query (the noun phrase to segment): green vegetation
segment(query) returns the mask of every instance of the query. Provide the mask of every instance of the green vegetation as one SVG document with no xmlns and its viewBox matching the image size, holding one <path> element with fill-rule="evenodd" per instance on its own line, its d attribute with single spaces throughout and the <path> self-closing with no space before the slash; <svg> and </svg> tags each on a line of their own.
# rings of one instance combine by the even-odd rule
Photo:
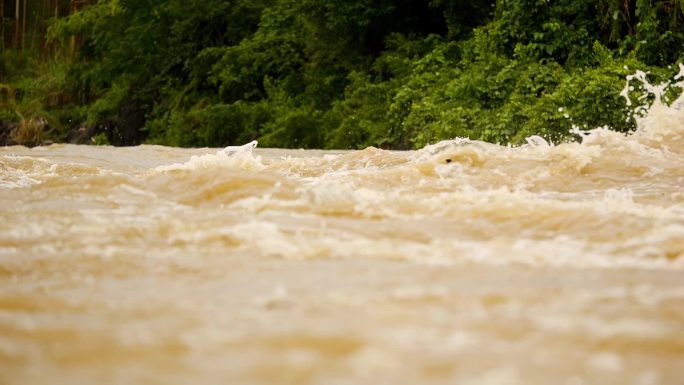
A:
<svg viewBox="0 0 684 385">
<path fill-rule="evenodd" d="M 143 142 L 177 146 L 226 146 L 258 139 L 263 146 L 318 148 L 361 148 L 369 146 L 398 149 L 414 148 L 443 139 L 460 137 L 515 144 L 534 133 L 555 141 L 567 139 L 572 124 L 589 127 L 607 126 L 625 132 L 635 127 L 619 94 L 626 76 L 640 68 L 661 79 L 672 75 L 671 65 L 684 59 L 684 0 L 145 0 L 1 0 L 3 50 L 0 59 L 0 141 L 32 145 L 53 141 L 129 145 Z"/>
</svg>

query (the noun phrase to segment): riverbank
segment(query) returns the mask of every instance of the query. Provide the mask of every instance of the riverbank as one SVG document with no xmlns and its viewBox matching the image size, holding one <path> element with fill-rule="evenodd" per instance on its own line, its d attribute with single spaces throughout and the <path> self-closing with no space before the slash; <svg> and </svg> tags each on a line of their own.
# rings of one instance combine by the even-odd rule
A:
<svg viewBox="0 0 684 385">
<path fill-rule="evenodd" d="M 418 149 L 441 140 L 463 137 L 495 143 L 523 144 L 534 134 L 556 144 L 573 138 L 571 128 L 607 127 L 622 133 L 634 131 L 641 106 L 627 106 L 620 95 L 625 77 L 639 70 L 646 71 L 651 85 L 671 80 L 683 58 L 680 48 L 684 42 L 684 14 L 674 1 L 627 2 L 584 0 L 537 2 L 483 0 L 465 3 L 448 0 L 332 3 L 325 1 L 203 1 L 189 6 L 185 1 L 167 0 L 151 6 L 113 1 L 85 2 L 69 10 L 57 8 L 57 20 L 29 23 L 43 28 L 32 34 L 46 40 L 41 48 L 4 47 L 0 69 L 0 118 L 25 126 L 13 142 L 28 145 L 50 142 L 96 143 L 123 146 L 143 143 L 187 147 L 221 147 L 259 140 L 264 146 L 286 148 L 361 149 L 371 146 L 397 150 Z M 680 91 L 672 88 L 665 93 L 673 101 Z M 633 96 L 640 96 L 642 89 L 635 82 Z"/>
</svg>

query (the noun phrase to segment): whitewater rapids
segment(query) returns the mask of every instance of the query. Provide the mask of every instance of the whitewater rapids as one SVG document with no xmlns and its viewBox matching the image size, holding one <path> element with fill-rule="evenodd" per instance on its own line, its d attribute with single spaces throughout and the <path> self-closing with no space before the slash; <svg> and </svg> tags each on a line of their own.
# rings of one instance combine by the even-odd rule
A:
<svg viewBox="0 0 684 385">
<path fill-rule="evenodd" d="M 369 149 L 345 152 L 259 149 L 255 143 L 223 149 L 181 149 L 152 146 L 126 148 L 62 145 L 0 148 L 0 384 L 188 384 L 632 384 L 636 385 L 683 384 L 684 372 L 684 112 L 677 103 L 652 110 L 634 134 L 626 135 L 603 129 L 582 132 L 578 142 L 550 145 L 536 136 L 522 147 L 507 147 L 462 139 L 442 142 L 410 153 Z"/>
</svg>

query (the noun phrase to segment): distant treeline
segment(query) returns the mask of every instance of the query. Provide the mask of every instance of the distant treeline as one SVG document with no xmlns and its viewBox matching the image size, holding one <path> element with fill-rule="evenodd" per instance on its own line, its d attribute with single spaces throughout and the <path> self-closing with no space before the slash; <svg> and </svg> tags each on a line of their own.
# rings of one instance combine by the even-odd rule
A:
<svg viewBox="0 0 684 385">
<path fill-rule="evenodd" d="M 519 143 L 532 133 L 557 141 L 568 137 L 571 126 L 590 127 L 606 126 L 628 132 L 635 124 L 619 94 L 626 76 L 638 69 L 650 71 L 655 81 L 674 74 L 673 64 L 684 60 L 684 0 L 193 0 L 1 0 L 2 53 L 0 60 L 0 142 L 32 145 L 53 141 L 130 145 L 144 142 L 178 146 L 221 146 L 244 143 L 257 138 L 263 146 L 318 148 L 362 148 L 368 146 L 397 149 L 415 148 L 445 138 L 464 137 L 502 143 Z"/>
</svg>

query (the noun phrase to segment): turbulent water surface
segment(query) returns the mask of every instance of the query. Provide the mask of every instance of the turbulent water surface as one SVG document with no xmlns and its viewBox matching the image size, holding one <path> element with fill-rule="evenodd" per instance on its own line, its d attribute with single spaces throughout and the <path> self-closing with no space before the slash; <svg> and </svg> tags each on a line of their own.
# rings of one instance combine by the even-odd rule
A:
<svg viewBox="0 0 684 385">
<path fill-rule="evenodd" d="M 540 138 L 529 138 L 529 145 L 513 148 L 465 140 L 445 141 L 414 152 L 391 152 L 371 148 L 360 151 L 336 152 L 254 149 L 255 144 L 225 149 L 119 148 L 60 145 L 38 148 L 9 147 L 0 149 L 0 384 L 189 383 L 220 384 L 643 384 L 684 384 L 684 130 L 682 109 L 658 106 L 630 136 L 600 129 L 586 132 L 578 142 L 550 146 Z"/>
</svg>

